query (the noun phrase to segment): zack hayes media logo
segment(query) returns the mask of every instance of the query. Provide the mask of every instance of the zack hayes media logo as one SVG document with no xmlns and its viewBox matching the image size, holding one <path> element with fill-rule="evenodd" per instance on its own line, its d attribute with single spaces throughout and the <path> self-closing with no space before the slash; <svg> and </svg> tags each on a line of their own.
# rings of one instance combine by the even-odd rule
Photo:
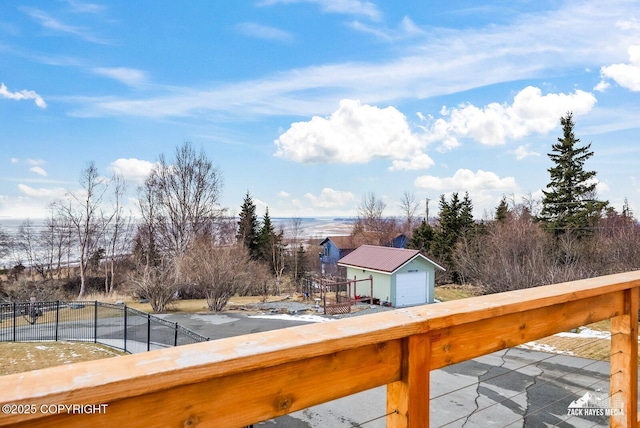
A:
<svg viewBox="0 0 640 428">
<path fill-rule="evenodd" d="M 618 416 L 624 414 L 624 404 L 621 399 L 620 394 L 616 394 L 615 396 L 609 396 L 609 394 L 597 391 L 592 392 L 587 392 L 580 398 L 572 402 L 568 407 L 568 415 L 575 416 Z"/>
</svg>

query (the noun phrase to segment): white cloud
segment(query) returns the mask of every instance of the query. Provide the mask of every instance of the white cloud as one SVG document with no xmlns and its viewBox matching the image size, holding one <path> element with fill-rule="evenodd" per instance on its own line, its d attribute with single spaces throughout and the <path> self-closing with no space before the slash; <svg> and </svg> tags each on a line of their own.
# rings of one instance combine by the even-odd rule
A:
<svg viewBox="0 0 640 428">
<path fill-rule="evenodd" d="M 420 153 L 413 157 L 408 160 L 393 160 L 392 166 L 388 169 L 392 171 L 405 170 L 416 170 L 427 169 L 434 165 L 434 161 L 426 153 Z"/>
<path fill-rule="evenodd" d="M 335 108 L 335 99 L 359 99 L 370 105 L 394 104 L 402 100 L 425 99 L 504 82 L 510 82 L 553 75 L 557 76 L 615 61 L 620 51 L 628 48 L 632 33 L 624 37 L 612 29 L 621 19 L 635 14 L 634 4 L 614 0 L 610 2 L 589 1 L 582 3 L 566 2 L 550 11 L 513 17 L 509 24 L 457 30 L 452 29 L 430 28 L 426 36 L 418 38 L 414 42 L 377 59 L 315 65 L 286 70 L 249 80 L 207 85 L 202 87 L 180 87 L 162 88 L 164 93 L 135 94 L 134 98 L 124 97 L 78 97 L 79 108 L 71 114 L 79 116 L 125 115 L 151 117 L 205 116 L 210 120 L 228 120 L 230 115 L 247 116 L 293 115 L 299 117 L 330 114 Z"/>
<path fill-rule="evenodd" d="M 132 87 L 138 86 L 147 83 L 147 78 L 145 72 L 137 69 L 122 67 L 104 68 L 106 67 L 99 67 L 91 69 L 96 74 L 110 78 Z"/>
<path fill-rule="evenodd" d="M 610 83 L 607 82 L 603 80 L 601 80 L 593 89 L 594 91 L 603 92 L 611 86 Z"/>
<path fill-rule="evenodd" d="M 375 158 L 402 159 L 417 155 L 425 144 L 411 132 L 405 116 L 394 107 L 380 108 L 364 104 L 354 100 L 342 100 L 338 109 L 328 118 L 314 116 L 310 121 L 293 123 L 290 128 L 275 141 L 277 147 L 276 156 L 304 163 L 365 163 Z"/>
<path fill-rule="evenodd" d="M 293 40 L 293 36 L 288 32 L 274 27 L 248 22 L 236 24 L 236 29 L 240 32 L 245 35 L 262 39 L 289 42 Z"/>
<path fill-rule="evenodd" d="M 0 97 L 15 100 L 34 100 L 35 104 L 40 108 L 46 108 L 47 106 L 43 98 L 34 91 L 30 90 L 25 90 L 14 92 L 10 92 L 4 83 L 0 83 Z"/>
<path fill-rule="evenodd" d="M 328 188 L 323 188 L 319 196 L 316 196 L 310 193 L 306 193 L 304 196 L 310 201 L 315 208 L 331 208 L 342 207 L 356 199 L 353 193 L 346 191 L 341 191 Z"/>
<path fill-rule="evenodd" d="M 65 189 L 61 188 L 45 189 L 47 188 L 34 188 L 30 186 L 20 183 L 17 188 L 24 194 L 31 197 L 35 197 L 51 199 L 60 199 L 64 197 L 67 193 Z"/>
<path fill-rule="evenodd" d="M 511 153 L 515 155 L 517 160 L 522 160 L 526 158 L 527 157 L 536 156 L 540 156 L 540 153 L 534 152 L 535 151 L 530 151 L 528 145 L 520 145 L 519 147 L 514 150 L 509 151 L 509 153 Z"/>
<path fill-rule="evenodd" d="M 503 195 L 508 194 L 516 193 L 518 189 L 518 185 L 513 177 L 508 177 L 500 178 L 495 172 L 479 170 L 475 173 L 467 169 L 460 169 L 451 177 L 423 176 L 416 178 L 414 182 L 415 186 L 424 189 L 436 191 L 440 194 L 445 194 L 449 195 L 454 192 L 458 192 L 460 198 L 467 191 L 473 205 L 474 216 L 478 218 L 483 215 L 484 212 L 493 210 Z"/>
<path fill-rule="evenodd" d="M 60 187 L 54 188 L 36 188 L 20 183 L 16 186 L 21 194 L 14 196 L 0 195 L 0 217 L 6 217 L 16 219 L 38 219 L 45 218 L 51 214 L 47 207 L 53 202 L 60 200 L 66 196 L 66 189 Z"/>
<path fill-rule="evenodd" d="M 26 160 L 29 165 L 36 166 L 42 165 L 45 163 L 44 160 L 40 159 L 32 159 L 30 158 Z"/>
<path fill-rule="evenodd" d="M 640 91 L 640 45 L 638 45 L 629 47 L 628 51 L 629 57 L 629 64 L 615 64 L 601 68 L 601 77 L 611 79 L 616 82 L 620 86 L 635 92 Z"/>
<path fill-rule="evenodd" d="M 616 23 L 616 27 L 622 30 L 640 30 L 640 23 L 636 18 L 632 18 L 630 19 L 624 19 L 617 22 Z"/>
<path fill-rule="evenodd" d="M 289 198 L 291 196 L 288 192 L 284 191 L 280 191 L 278 194 L 279 197 L 284 198 Z"/>
<path fill-rule="evenodd" d="M 11 163 L 15 164 L 19 163 L 19 159 L 15 158 L 11 158 L 10 161 Z"/>
<path fill-rule="evenodd" d="M 112 172 L 122 176 L 126 180 L 138 184 L 142 184 L 156 164 L 151 162 L 134 158 L 120 158 L 110 164 L 108 169 Z"/>
<path fill-rule="evenodd" d="M 20 9 L 43 27 L 54 31 L 73 35 L 81 38 L 86 41 L 95 43 L 106 44 L 107 42 L 95 36 L 89 31 L 83 28 L 78 27 L 66 24 L 43 11 L 38 9 L 25 7 L 21 7 Z"/>
<path fill-rule="evenodd" d="M 103 6 L 98 4 L 81 2 L 76 0 L 67 0 L 67 2 L 72 8 L 73 12 L 78 13 L 89 13 L 94 14 L 101 13 L 106 8 Z"/>
<path fill-rule="evenodd" d="M 42 176 L 47 176 L 47 172 L 42 168 L 38 166 L 34 166 L 30 168 L 30 171 Z"/>
<path fill-rule="evenodd" d="M 421 188 L 442 191 L 468 191 L 471 193 L 475 191 L 502 191 L 500 192 L 514 191 L 517 187 L 514 177 L 509 177 L 501 178 L 495 173 L 488 171 L 479 170 L 475 173 L 467 169 L 460 169 L 451 177 L 444 177 L 444 178 L 428 175 L 417 177 L 414 182 L 416 186 Z"/>
<path fill-rule="evenodd" d="M 380 19 L 381 14 L 373 2 L 358 0 L 264 0 L 259 4 L 265 6 L 280 3 L 284 4 L 299 3 L 313 3 L 318 5 L 325 13 L 336 13 L 354 15 L 362 15 L 374 20 Z"/>
<path fill-rule="evenodd" d="M 354 21 L 348 24 L 353 29 L 365 33 L 371 34 L 384 41 L 391 42 L 418 36 L 425 34 L 425 32 L 414 23 L 410 18 L 405 16 L 399 25 L 397 29 L 382 28 L 378 26 L 363 23 L 359 21 Z"/>
<path fill-rule="evenodd" d="M 441 115 L 446 117 L 436 120 L 428 126 L 424 127 L 428 140 L 441 142 L 440 150 L 448 150 L 460 145 L 459 138 L 469 138 L 486 145 L 503 145 L 507 139 L 519 139 L 534 133 L 545 134 L 558 126 L 560 117 L 572 110 L 575 117 L 591 111 L 597 99 L 590 93 L 579 90 L 569 94 L 560 93 L 543 95 L 540 89 L 536 87 L 528 86 L 516 94 L 511 105 L 506 104 L 492 103 L 482 108 L 469 104 L 450 109 L 445 107 L 441 110 Z"/>
</svg>

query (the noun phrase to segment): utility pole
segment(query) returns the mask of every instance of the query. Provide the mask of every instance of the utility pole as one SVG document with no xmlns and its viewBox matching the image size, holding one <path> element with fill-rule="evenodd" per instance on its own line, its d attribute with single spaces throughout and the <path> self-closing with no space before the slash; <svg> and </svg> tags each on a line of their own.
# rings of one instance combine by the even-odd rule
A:
<svg viewBox="0 0 640 428">
<path fill-rule="evenodd" d="M 428 225 L 429 223 L 429 204 L 428 206 L 430 199 L 428 198 L 426 198 L 426 214 L 425 221 Z"/>
</svg>

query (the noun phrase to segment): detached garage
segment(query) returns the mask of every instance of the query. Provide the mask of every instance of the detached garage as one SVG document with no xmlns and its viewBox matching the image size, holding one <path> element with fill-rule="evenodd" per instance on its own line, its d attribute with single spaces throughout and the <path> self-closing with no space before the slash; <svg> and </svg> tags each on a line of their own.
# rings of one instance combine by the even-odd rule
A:
<svg viewBox="0 0 640 428">
<path fill-rule="evenodd" d="M 347 278 L 359 280 L 373 277 L 373 297 L 378 299 L 382 302 L 388 302 L 395 307 L 413 306 L 434 302 L 434 278 L 436 269 L 445 270 L 445 269 L 416 250 L 412 250 L 368 245 L 363 245 L 339 260 L 337 264 L 347 268 Z M 351 291 L 360 294 L 369 293 L 369 290 L 362 290 Z"/>
</svg>

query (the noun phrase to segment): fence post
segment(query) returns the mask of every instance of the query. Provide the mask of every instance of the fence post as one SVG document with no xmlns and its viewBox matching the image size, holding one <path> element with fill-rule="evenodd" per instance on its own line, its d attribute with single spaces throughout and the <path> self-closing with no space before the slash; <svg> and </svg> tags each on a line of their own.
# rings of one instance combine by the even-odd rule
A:
<svg viewBox="0 0 640 428">
<path fill-rule="evenodd" d="M 640 289 L 636 288 L 624 290 L 624 309 L 619 316 L 611 318 L 611 348 L 610 371 L 610 408 L 616 409 L 615 414 L 611 416 L 610 427 L 627 427 L 636 426 L 638 421 L 637 401 L 638 397 L 638 304 Z"/>
<path fill-rule="evenodd" d="M 123 318 L 124 322 L 124 336 L 123 334 L 124 340 L 124 352 L 128 351 L 127 350 L 127 307 L 125 303 L 124 308 L 124 314 Z"/>
<path fill-rule="evenodd" d="M 16 321 L 17 323 L 16 316 L 16 302 L 13 302 L 13 342 L 16 342 L 17 340 L 16 335 L 17 331 L 16 330 Z"/>
<path fill-rule="evenodd" d="M 327 312 L 326 297 L 327 291 L 324 289 L 324 284 L 323 286 L 323 312 L 326 316 Z"/>
<path fill-rule="evenodd" d="M 174 346 L 177 346 L 178 344 L 178 324 L 176 321 L 175 325 L 174 334 Z"/>
<path fill-rule="evenodd" d="M 429 428 L 430 379 L 431 340 L 429 334 L 418 334 L 403 339 L 402 350 L 402 372 L 400 380 L 387 385 L 387 413 L 386 426 L 390 428 Z"/>
<path fill-rule="evenodd" d="M 150 314 L 147 314 L 147 351 L 150 351 L 150 340 L 151 328 L 150 330 L 151 319 Z"/>
<path fill-rule="evenodd" d="M 56 310 L 55 329 L 55 339 L 56 343 L 58 341 L 59 323 L 59 316 L 60 302 L 58 299 L 56 302 Z"/>
<path fill-rule="evenodd" d="M 96 299 L 94 306 L 94 343 L 97 343 L 97 334 L 98 312 L 98 302 Z"/>
</svg>

